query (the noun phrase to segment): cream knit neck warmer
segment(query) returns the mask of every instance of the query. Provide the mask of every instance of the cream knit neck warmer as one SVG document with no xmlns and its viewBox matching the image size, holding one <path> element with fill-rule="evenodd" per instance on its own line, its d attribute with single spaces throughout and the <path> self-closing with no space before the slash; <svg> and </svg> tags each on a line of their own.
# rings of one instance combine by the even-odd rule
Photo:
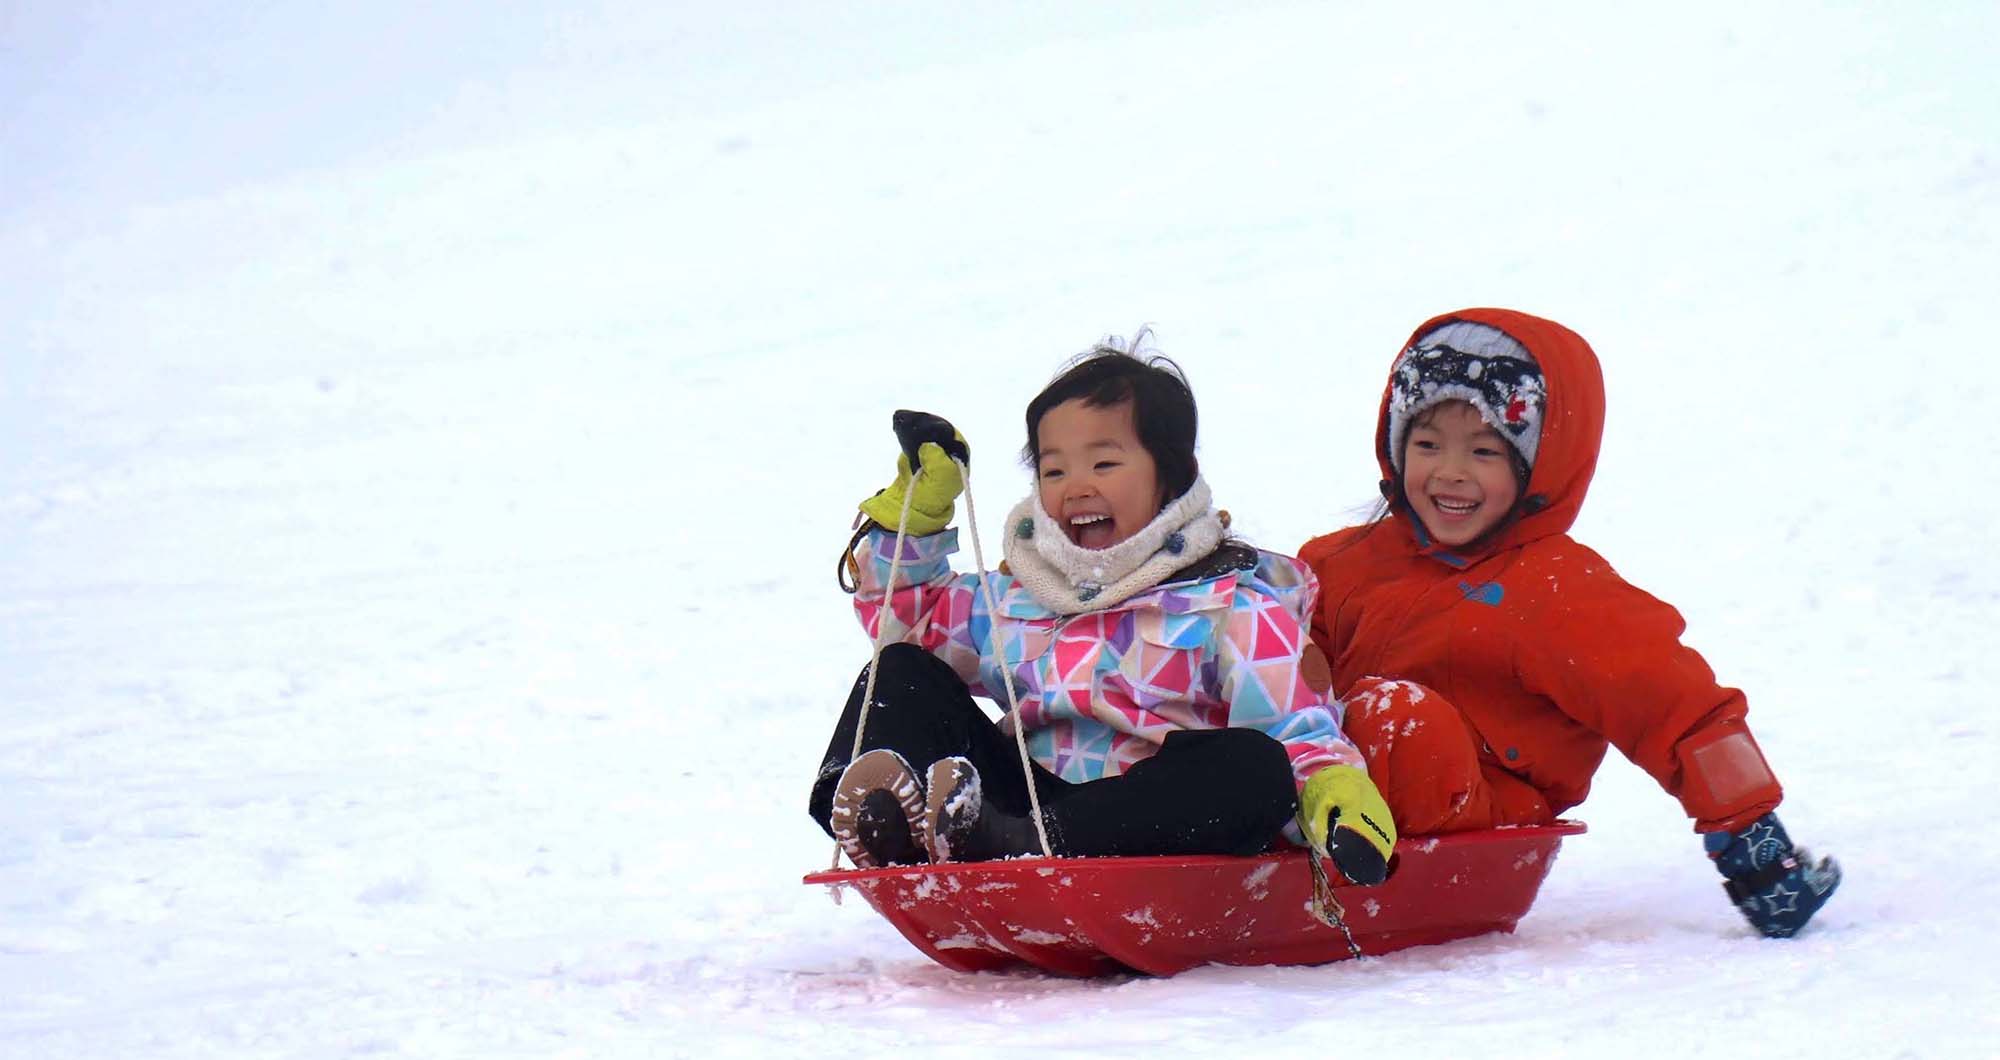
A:
<svg viewBox="0 0 2000 1060">
<path fill-rule="evenodd" d="M 1169 575 L 1211 554 L 1221 543 L 1225 528 L 1204 479 L 1198 477 L 1192 486 L 1135 535 L 1104 550 L 1089 550 L 1076 545 L 1040 504 L 1038 491 L 1032 492 L 1009 513 L 1003 550 L 1011 575 L 1049 610 L 1066 615 L 1108 608 L 1162 583 Z"/>
</svg>

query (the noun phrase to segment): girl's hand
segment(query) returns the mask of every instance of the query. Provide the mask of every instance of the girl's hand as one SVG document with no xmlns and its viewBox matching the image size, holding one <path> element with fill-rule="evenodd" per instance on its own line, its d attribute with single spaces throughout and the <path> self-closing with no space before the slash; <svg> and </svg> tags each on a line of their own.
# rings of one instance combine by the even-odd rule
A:
<svg viewBox="0 0 2000 1060">
<path fill-rule="evenodd" d="M 938 533 L 950 525 L 955 509 L 955 499 L 964 487 L 957 461 L 969 462 L 969 448 L 963 437 L 943 418 L 924 413 L 897 411 L 893 424 L 905 453 L 898 457 L 895 482 L 859 504 L 861 512 L 880 526 L 892 530 L 897 529 L 908 497 L 908 514 L 900 529 L 919 536 Z M 913 463 L 918 473 L 912 475 Z"/>
<path fill-rule="evenodd" d="M 892 416 L 892 425 L 903 451 L 913 465 L 920 462 L 919 449 L 923 442 L 937 443 L 951 457 L 969 465 L 969 448 L 962 435 L 944 418 L 930 413 L 898 409 Z"/>
<path fill-rule="evenodd" d="M 1355 884 L 1372 885 L 1384 882 L 1397 834 L 1392 815 L 1373 781 L 1363 770 L 1350 766 L 1328 766 L 1311 775 L 1299 796 L 1299 825 L 1315 855 L 1329 857 L 1344 876 Z"/>
</svg>

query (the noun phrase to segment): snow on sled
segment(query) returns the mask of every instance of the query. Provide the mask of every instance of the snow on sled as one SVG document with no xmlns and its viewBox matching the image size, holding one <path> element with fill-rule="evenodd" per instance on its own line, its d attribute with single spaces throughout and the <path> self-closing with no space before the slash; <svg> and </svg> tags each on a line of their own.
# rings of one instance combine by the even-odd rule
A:
<svg viewBox="0 0 2000 1060">
<path fill-rule="evenodd" d="M 1042 858 L 819 872 L 804 877 L 807 884 L 854 888 L 917 948 L 939 963 L 958 971 L 992 970 L 1023 963 L 1053 973 L 1084 977 L 1129 971 L 1167 976 L 1204 963 L 1236 965 L 1320 964 L 1352 956 L 1346 938 L 1312 916 L 1313 877 L 1304 851 L 1295 851 L 1257 856 Z M 1341 884 L 1335 890 L 1358 949 L 1370 955 L 1512 929 L 1531 905 L 1564 837 L 1586 831 L 1580 822 L 1562 821 L 1550 826 L 1516 827 L 1404 839 L 1398 844 L 1389 879 L 1373 888 Z"/>
</svg>

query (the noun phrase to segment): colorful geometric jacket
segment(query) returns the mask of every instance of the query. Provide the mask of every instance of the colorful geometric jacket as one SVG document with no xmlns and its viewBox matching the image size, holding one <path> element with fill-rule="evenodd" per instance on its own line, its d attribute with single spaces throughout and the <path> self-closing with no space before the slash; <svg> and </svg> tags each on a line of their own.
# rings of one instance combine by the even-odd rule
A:
<svg viewBox="0 0 2000 1060">
<path fill-rule="evenodd" d="M 1156 587 L 1103 610 L 1062 617 L 1044 606 L 1010 575 L 988 573 L 999 616 L 990 615 L 976 574 L 954 574 L 947 560 L 957 549 L 957 531 L 907 538 L 894 592 L 884 594 L 896 535 L 875 528 L 854 551 L 860 570 L 854 608 L 871 639 L 886 619 L 892 640 L 916 644 L 948 663 L 976 694 L 1007 705 L 1000 665 L 1011 667 L 1030 753 L 1042 766 L 1068 782 L 1084 782 L 1118 774 L 1153 754 L 1170 731 L 1238 726 L 1259 729 L 1285 745 L 1299 783 L 1325 765 L 1367 766 L 1341 730 L 1343 707 L 1309 685 L 1300 663 L 1318 587 L 1310 571 L 1292 558 L 1256 550 L 1254 566 Z"/>
</svg>

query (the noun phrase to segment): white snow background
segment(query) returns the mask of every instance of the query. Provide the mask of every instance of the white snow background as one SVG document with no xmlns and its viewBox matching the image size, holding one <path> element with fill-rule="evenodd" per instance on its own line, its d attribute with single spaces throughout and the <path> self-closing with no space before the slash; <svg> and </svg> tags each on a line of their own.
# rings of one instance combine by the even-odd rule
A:
<svg viewBox="0 0 2000 1060">
<path fill-rule="evenodd" d="M 2000 9 L 1991 4 L 853 5 L 126 5 L 28 1 L 0 14 L 0 1057 L 1208 1056 L 1979 1056 L 2000 1053 L 2000 847 L 1993 822 L 2000 667 L 1994 285 L 2000 274 Z M 802 804 L 831 722 L 867 647 L 832 576 L 856 501 L 888 481 L 894 407 L 950 415 L 971 439 L 983 532 L 1025 490 L 1020 409 L 1069 354 L 1150 321 L 1201 398 L 1203 468 L 1242 532 L 1280 551 L 1355 519 L 1374 494 L 1372 416 L 1390 357 L 1418 321 L 1463 305 L 1515 306 L 1570 324 L 1600 351 L 1610 396 L 1602 465 L 1576 535 L 1688 616 L 1688 640 L 1750 698 L 1795 837 L 1844 861 L 1844 888 L 1801 939 L 1758 940 L 1730 907 L 1677 805 L 1615 754 L 1519 932 L 1320 968 L 1202 968 L 1168 980 L 954 974 L 928 962 L 867 908 L 800 885 L 831 853 Z"/>
</svg>

